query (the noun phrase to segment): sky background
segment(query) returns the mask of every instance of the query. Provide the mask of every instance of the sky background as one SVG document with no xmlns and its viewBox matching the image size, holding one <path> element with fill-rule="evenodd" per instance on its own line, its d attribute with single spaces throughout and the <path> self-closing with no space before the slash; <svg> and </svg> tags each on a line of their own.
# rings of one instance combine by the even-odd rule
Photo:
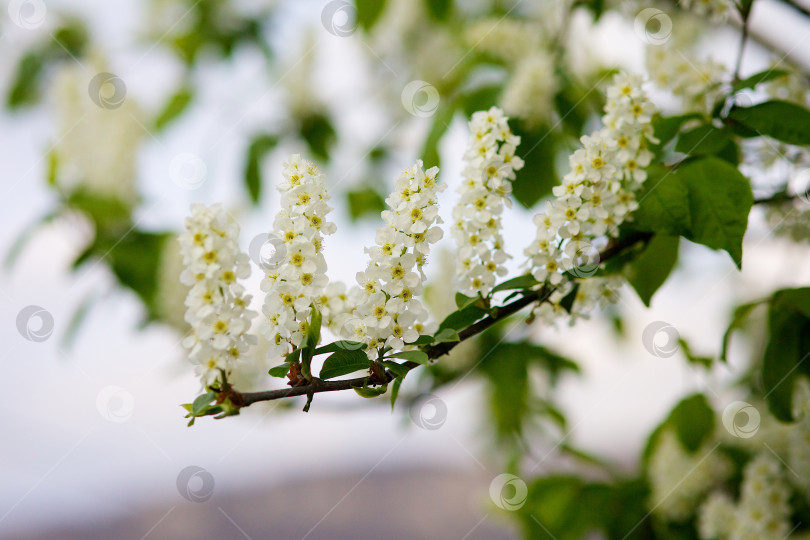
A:
<svg viewBox="0 0 810 540">
<path fill-rule="evenodd" d="M 280 410 L 279 403 L 257 405 L 226 421 L 201 420 L 189 430 L 179 405 L 195 397 L 200 387 L 172 330 L 154 325 L 138 331 L 141 307 L 132 294 L 117 289 L 105 267 L 91 264 L 72 274 L 68 266 L 87 236 L 80 223 L 62 220 L 44 228 L 27 246 L 13 269 L 0 273 L 0 361 L 4 381 L 0 444 L 0 536 L 46 525 L 90 521 L 133 513 L 156 504 L 193 505 L 178 494 L 177 473 L 191 465 L 202 467 L 215 479 L 214 497 L 327 476 L 418 468 L 450 470 L 489 479 L 503 472 L 491 458 L 483 426 L 481 388 L 468 380 L 437 393 L 447 406 L 447 421 L 437 430 L 418 429 L 403 411 L 359 401 L 356 395 L 319 395 L 308 413 Z M 648 432 L 685 393 L 699 388 L 720 406 L 737 398 L 722 388 L 741 371 L 745 343 L 735 340 L 730 365 L 717 367 L 709 376 L 687 365 L 680 355 L 659 359 L 646 352 L 639 336 L 648 323 L 662 320 L 674 326 L 702 354 L 716 355 L 732 304 L 785 286 L 803 284 L 810 280 L 810 258 L 796 246 L 769 238 L 760 225 L 746 237 L 743 271 L 738 273 L 728 255 L 682 241 L 679 267 L 647 310 L 627 288 L 618 309 L 628 316 L 626 342 L 616 343 L 608 322 L 598 318 L 558 329 L 516 326 L 513 332 L 530 332 L 545 344 L 580 361 L 584 375 L 563 380 L 558 392 L 571 424 L 570 441 L 630 468 Z M 163 138 L 147 141 L 139 157 L 139 186 L 145 200 L 136 218 L 153 228 L 179 228 L 191 202 L 221 202 L 242 213 L 242 245 L 269 227 L 277 204 L 273 190 L 265 189 L 263 212 L 250 212 L 240 183 L 244 140 L 279 108 L 279 88 L 267 77 L 261 56 L 238 52 L 230 64 L 208 63 L 199 72 L 203 90 L 192 110 Z M 368 89 L 369 57 L 359 42 L 330 35 L 319 24 L 323 2 L 284 2 L 272 42 L 292 44 L 280 51 L 295 58 L 304 28 L 313 28 L 319 93 L 335 114 L 345 143 L 327 172 L 331 188 L 361 178 L 363 150 L 392 129 L 377 115 L 375 89 Z M 128 97 L 154 112 L 180 73 L 167 51 L 131 41 L 147 24 L 142 2 L 47 1 L 48 11 L 71 10 L 90 22 L 95 43 L 106 53 L 112 70 L 126 81 Z M 0 254 L 6 252 L 26 226 L 55 206 L 55 195 L 45 187 L 43 154 L 55 139 L 48 106 L 17 114 L 2 113 L 0 124 L 2 178 Z M 373 242 L 373 224 L 349 225 L 343 205 L 335 204 L 339 230 L 329 241 L 326 255 L 331 278 L 351 282 L 365 259 L 363 246 Z M 642 67 L 642 46 L 628 27 L 607 20 L 606 28 L 588 36 L 602 53 L 632 69 Z M 464 120 L 457 117 L 442 144 L 444 192 L 442 216 L 449 216 L 466 138 Z M 17 59 L 37 31 L 14 27 L 4 8 L 0 16 L 0 86 L 6 88 Z M 168 162 L 181 151 L 204 156 L 207 178 L 198 191 L 182 190 L 168 179 Z M 54 315 L 54 336 L 40 344 L 24 340 L 15 327 L 18 311 L 34 303 Z M 430 119 L 412 119 L 391 135 L 402 155 L 400 169 L 411 164 Z M 507 246 L 516 255 L 530 242 L 529 213 L 517 208 L 505 218 Z M 59 343 L 73 312 L 88 292 L 104 294 L 90 312 L 72 349 Z M 796 20 L 780 19 L 773 2 L 758 0 L 753 24 L 784 29 L 770 34 L 782 40 Z M 716 58 L 732 60 L 736 39 L 730 32 L 711 45 Z M 553 464 L 552 448 L 545 442 L 532 449 L 538 474 Z M 267 179 L 277 178 L 287 149 L 280 149 L 264 164 Z M 755 72 L 766 60 L 750 47 L 745 72 Z M 810 59 L 810 42 L 793 39 L 802 58 Z M 471 494 L 471 504 L 490 505 L 486 490 Z M 288 467 L 291 457 L 304 467 Z"/>
</svg>

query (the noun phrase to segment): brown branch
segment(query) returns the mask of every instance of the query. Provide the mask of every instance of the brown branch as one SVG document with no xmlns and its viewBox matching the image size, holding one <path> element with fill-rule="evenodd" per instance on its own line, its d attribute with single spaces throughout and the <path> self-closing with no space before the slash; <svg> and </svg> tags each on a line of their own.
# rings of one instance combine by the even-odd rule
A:
<svg viewBox="0 0 810 540">
<path fill-rule="evenodd" d="M 510 303 L 496 308 L 494 313 L 485 317 L 472 325 L 459 332 L 459 342 L 447 342 L 430 345 L 423 349 L 430 359 L 436 359 L 448 353 L 460 342 L 479 334 L 500 321 L 520 311 L 527 306 L 537 301 L 545 301 L 553 291 L 544 287 L 536 291 L 531 291 Z M 244 393 L 233 392 L 234 398 L 246 406 L 262 401 L 267 401 L 303 395 L 312 395 L 323 392 L 339 391 L 380 384 L 372 380 L 369 375 L 345 380 L 325 381 L 314 376 L 309 384 L 290 388 Z M 604 262 L 641 242 L 646 242 L 652 237 L 652 233 L 634 233 L 623 239 L 611 243 L 600 254 L 600 261 Z M 409 371 L 421 365 L 415 362 L 409 361 L 403 364 Z M 386 371 L 387 382 L 393 381 L 395 374 Z"/>
</svg>

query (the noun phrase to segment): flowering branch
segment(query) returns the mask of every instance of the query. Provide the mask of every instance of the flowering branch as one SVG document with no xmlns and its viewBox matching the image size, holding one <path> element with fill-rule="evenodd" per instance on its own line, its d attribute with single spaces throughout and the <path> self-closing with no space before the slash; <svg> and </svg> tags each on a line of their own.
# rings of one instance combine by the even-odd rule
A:
<svg viewBox="0 0 810 540">
<path fill-rule="evenodd" d="M 396 378 L 393 373 L 385 371 L 385 381 L 379 381 L 370 376 L 366 376 L 343 380 L 326 381 L 313 376 L 308 384 L 285 389 L 240 393 L 234 390 L 229 390 L 229 395 L 220 398 L 230 397 L 231 401 L 245 407 L 260 401 L 269 401 L 303 395 L 311 396 L 317 393 L 347 390 L 370 385 L 386 384 Z M 519 298 L 506 305 L 498 307 L 494 313 L 485 317 L 472 325 L 458 332 L 459 341 L 433 344 L 422 349 L 430 359 L 437 359 L 446 354 L 459 343 L 481 333 L 498 322 L 518 312 L 535 302 L 544 302 L 554 289 L 543 288 L 536 291 L 528 291 Z M 635 233 L 609 245 L 601 253 L 600 260 L 605 262 L 641 242 L 647 242 L 652 237 L 652 233 Z M 409 371 L 422 364 L 409 361 L 401 364 Z"/>
</svg>

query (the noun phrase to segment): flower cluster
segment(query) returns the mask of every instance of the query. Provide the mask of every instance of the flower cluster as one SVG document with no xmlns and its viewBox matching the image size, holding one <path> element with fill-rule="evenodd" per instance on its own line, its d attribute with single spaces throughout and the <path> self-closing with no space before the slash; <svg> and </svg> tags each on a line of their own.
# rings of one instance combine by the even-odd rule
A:
<svg viewBox="0 0 810 540">
<path fill-rule="evenodd" d="M 205 388 L 220 380 L 222 373 L 228 374 L 234 366 L 236 361 L 243 357 L 255 341 L 255 337 L 247 333 L 255 313 L 247 309 L 251 297 L 245 294 L 243 286 L 237 280 L 248 277 L 250 270 L 248 257 L 238 249 L 239 226 L 219 203 L 211 207 L 196 204 L 191 207 L 191 215 L 185 220 L 185 231 L 179 237 L 184 268 L 181 277 L 182 283 L 190 287 L 186 302 L 187 310 L 185 318 L 191 327 L 191 331 L 182 344 L 190 350 L 190 360 L 197 365 L 196 370 Z"/>
<path fill-rule="evenodd" d="M 682 98 L 683 112 L 691 112 L 710 113 L 717 99 L 724 95 L 724 89 L 722 84 L 727 78 L 727 71 L 722 64 L 710 59 L 702 60 L 686 55 L 679 49 L 669 47 L 649 46 L 646 52 L 646 68 L 652 81 L 659 87 L 667 90 L 677 97 Z"/>
<path fill-rule="evenodd" d="M 275 218 L 270 237 L 276 248 L 275 263 L 266 273 L 261 283 L 261 288 L 266 294 L 263 306 L 264 317 L 262 331 L 271 344 L 268 354 L 272 356 L 286 355 L 301 344 L 306 332 L 313 305 L 319 305 L 328 286 L 327 267 L 322 251 L 324 234 L 332 234 L 336 229 L 335 224 L 325 220 L 331 209 L 327 203 L 329 197 L 324 184 L 323 177 L 316 165 L 295 153 L 284 163 L 283 180 L 277 187 L 281 195 L 281 209 Z"/>
<path fill-rule="evenodd" d="M 488 110 L 474 113 L 469 124 L 471 134 L 469 144 L 464 156 L 465 164 L 462 183 L 458 190 L 460 197 L 453 211 L 454 224 L 452 234 L 459 248 L 457 271 L 459 290 L 467 295 L 488 294 L 498 276 L 506 275 L 506 270 L 503 264 L 509 257 L 504 250 L 504 242 L 501 232 L 501 216 L 504 206 L 510 206 L 511 180 L 515 179 L 515 171 L 522 168 L 524 162 L 514 154 L 520 139 L 510 131 L 507 118 L 500 109 L 493 107 Z"/>
<path fill-rule="evenodd" d="M 705 494 L 725 480 L 731 472 L 731 465 L 724 456 L 707 444 L 693 453 L 688 453 L 671 428 L 661 432 L 650 457 L 649 468 L 649 480 L 651 489 L 650 506 L 656 514 L 670 521 L 680 521 L 692 515 Z"/>
<path fill-rule="evenodd" d="M 596 271 L 599 261 L 597 245 L 605 236 L 616 237 L 619 226 L 637 206 L 634 193 L 646 178 L 644 168 L 651 162 L 652 154 L 647 148 L 648 142 L 655 142 L 651 123 L 654 107 L 642 89 L 642 78 L 635 75 L 617 74 L 607 92 L 607 101 L 603 118 L 604 128 L 581 138 L 583 148 L 577 150 L 569 157 L 570 171 L 553 190 L 554 199 L 546 202 L 546 212 L 535 215 L 534 222 L 537 227 L 536 238 L 524 252 L 530 258 L 531 274 L 540 282 L 546 282 L 558 287 L 558 291 L 550 300 L 552 305 L 541 308 L 540 315 L 552 319 L 560 309 L 556 306 L 567 291 L 563 272 L 567 271 L 578 277 L 589 277 Z M 594 292 L 611 296 L 611 284 L 606 282 L 607 290 L 602 287 L 594 288 Z"/>
<path fill-rule="evenodd" d="M 720 23 L 725 22 L 731 12 L 735 11 L 735 4 L 730 0 L 679 0 L 679 5 L 684 9 L 689 10 L 702 17 L 709 17 L 715 23 Z"/>
<path fill-rule="evenodd" d="M 515 71 L 505 87 L 501 101 L 504 109 L 509 115 L 526 119 L 531 124 L 536 124 L 548 120 L 552 110 L 552 101 L 557 89 L 557 84 L 554 74 L 554 57 L 544 49 L 538 49 L 520 61 L 515 67 Z"/>
<path fill-rule="evenodd" d="M 437 194 L 447 187 L 437 181 L 437 166 L 424 171 L 420 160 L 415 166 L 403 172 L 396 181 L 394 190 L 386 200 L 389 209 L 382 212 L 384 223 L 376 232 L 376 246 L 365 249 L 370 257 L 366 270 L 357 274 L 359 289 L 354 289 L 350 296 L 357 303 L 352 312 L 345 315 L 341 330 L 344 338 L 366 344 L 369 358 L 378 358 L 380 348 L 385 346 L 402 350 L 406 343 L 416 340 L 419 334 L 425 331 L 424 323 L 428 312 L 416 297 L 422 293 L 425 277 L 423 270 L 430 247 L 442 237 L 442 229 L 435 224 L 439 223 Z"/>
<path fill-rule="evenodd" d="M 60 69 L 56 75 L 53 90 L 55 95 L 56 115 L 59 124 L 60 136 L 53 149 L 59 164 L 58 185 L 67 191 L 86 190 L 96 196 L 114 199 L 132 207 L 137 201 L 138 197 L 135 183 L 137 151 L 144 136 L 142 113 L 132 99 L 128 97 L 114 107 L 103 108 L 88 98 L 88 81 L 96 73 L 108 71 L 101 58 L 92 58 L 89 67 L 70 65 Z"/>
<path fill-rule="evenodd" d="M 714 538 L 725 540 L 781 540 L 786 537 L 790 529 L 788 520 L 791 512 L 789 501 L 790 493 L 777 458 L 769 453 L 762 453 L 750 461 L 744 468 L 739 501 L 736 505 L 724 494 L 713 494 L 701 508 L 698 523 L 700 537 L 705 539 Z"/>
</svg>

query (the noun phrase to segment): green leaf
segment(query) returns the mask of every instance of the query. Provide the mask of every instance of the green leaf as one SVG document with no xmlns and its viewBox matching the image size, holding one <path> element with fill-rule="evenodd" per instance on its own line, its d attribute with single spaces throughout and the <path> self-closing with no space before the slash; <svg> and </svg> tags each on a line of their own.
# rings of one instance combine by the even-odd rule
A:
<svg viewBox="0 0 810 540">
<path fill-rule="evenodd" d="M 694 113 L 691 113 L 682 115 L 669 117 L 654 116 L 652 122 L 655 137 L 659 139 L 659 143 L 650 146 L 650 149 L 657 155 L 661 155 L 663 149 L 678 133 L 683 124 L 691 120 L 702 118 L 700 114 Z"/>
<path fill-rule="evenodd" d="M 525 161 L 524 166 L 521 170 L 516 172 L 516 177 L 513 182 L 512 193 L 515 199 L 526 208 L 531 208 L 541 199 L 549 195 L 553 187 L 559 184 L 556 163 L 558 136 L 555 132 L 546 126 L 530 128 L 518 122 L 514 122 L 513 132 L 521 138 L 521 143 L 517 150 L 518 155 Z"/>
<path fill-rule="evenodd" d="M 349 211 L 352 221 L 356 221 L 362 217 L 369 216 L 376 219 L 380 219 L 380 213 L 387 207 L 383 196 L 371 187 L 367 187 L 359 190 L 348 191 L 346 194 Z"/>
<path fill-rule="evenodd" d="M 403 351 L 394 353 L 388 355 L 388 358 L 399 358 L 403 359 L 420 364 L 425 364 L 429 362 L 429 358 L 427 354 L 421 351 L 415 350 L 413 351 Z"/>
<path fill-rule="evenodd" d="M 765 135 L 789 144 L 800 145 L 810 145 L 810 111 L 799 105 L 790 102 L 773 100 L 750 107 L 733 107 L 729 113 L 729 118 L 756 132 L 761 135 Z"/>
<path fill-rule="evenodd" d="M 526 274 L 526 275 L 515 277 L 496 285 L 491 292 L 493 293 L 506 290 L 523 289 L 527 289 L 540 283 L 530 274 Z"/>
<path fill-rule="evenodd" d="M 634 221 L 633 225 L 640 230 L 659 234 L 672 235 L 688 235 L 691 228 L 691 218 L 689 200 L 689 190 L 679 175 L 662 167 L 651 167 L 647 170 L 649 175 L 638 195 L 639 207 L 633 214 Z"/>
<path fill-rule="evenodd" d="M 703 394 L 695 394 L 683 399 L 671 412 L 667 422 L 674 430 L 684 448 L 693 453 L 697 451 L 712 434 L 715 422 L 714 412 Z"/>
<path fill-rule="evenodd" d="M 364 398 L 373 398 L 377 397 L 386 393 L 387 389 L 387 384 L 377 387 L 370 387 L 366 386 L 360 387 L 355 387 L 354 389 L 357 394 Z"/>
<path fill-rule="evenodd" d="M 278 137 L 267 134 L 260 134 L 253 138 L 248 149 L 246 161 L 244 177 L 246 186 L 252 202 L 257 205 L 260 198 L 262 185 L 261 170 L 261 163 L 265 155 L 277 145 L 278 141 Z"/>
<path fill-rule="evenodd" d="M 450 328 L 444 328 L 439 331 L 434 337 L 433 342 L 439 342 L 437 343 L 448 342 L 456 342 L 460 341 L 460 337 L 458 333 L 454 330 Z"/>
<path fill-rule="evenodd" d="M 310 350 L 309 356 L 311 357 L 320 340 L 322 321 L 322 316 L 319 310 L 313 305 L 311 308 L 310 321 L 307 327 L 306 336 L 306 348 Z"/>
<path fill-rule="evenodd" d="M 11 85 L 6 96 L 6 106 L 10 109 L 15 109 L 19 107 L 36 103 L 39 98 L 39 82 L 47 60 L 45 55 L 41 51 L 35 50 L 28 52 L 22 57 L 17 65 L 16 70 L 13 76 Z"/>
<path fill-rule="evenodd" d="M 654 294 L 666 280 L 677 262 L 679 243 L 679 236 L 654 235 L 640 254 L 624 267 L 623 274 L 636 291 L 643 303 L 648 307 Z"/>
<path fill-rule="evenodd" d="M 409 371 L 407 367 L 401 364 L 388 360 L 382 360 L 382 365 L 388 369 L 398 377 L 404 378 Z"/>
<path fill-rule="evenodd" d="M 707 369 L 711 368 L 714 362 L 714 357 L 696 355 L 687 341 L 681 338 L 678 342 L 681 351 L 690 363 L 701 366 Z"/>
<path fill-rule="evenodd" d="M 273 377 L 283 378 L 286 377 L 289 372 L 291 365 L 286 362 L 282 364 L 269 369 L 268 374 Z"/>
<path fill-rule="evenodd" d="M 204 408 L 215 400 L 218 395 L 214 392 L 208 392 L 199 396 L 193 401 L 192 406 L 190 411 L 192 415 L 197 416 L 202 412 Z"/>
<path fill-rule="evenodd" d="M 106 259 L 121 285 L 130 289 L 138 295 L 146 307 L 148 320 L 159 320 L 161 314 L 157 297 L 157 275 L 160 267 L 156 262 L 162 257 L 165 241 L 174 241 L 173 236 L 166 233 L 150 233 L 134 230 L 122 237 L 115 236 L 106 239 L 98 245 L 98 255 L 106 254 Z"/>
<path fill-rule="evenodd" d="M 458 291 L 455 295 L 455 302 L 458 308 L 458 309 L 462 309 L 467 306 L 474 303 L 478 300 L 478 297 L 470 297 L 463 294 Z"/>
<path fill-rule="evenodd" d="M 443 21 L 446 20 L 452 8 L 453 4 L 453 0 L 424 0 L 424 3 L 427 10 L 431 17 L 439 21 Z"/>
<path fill-rule="evenodd" d="M 301 137 L 305 140 L 312 154 L 324 161 L 329 161 L 329 152 L 336 139 L 336 133 L 332 125 L 330 118 L 325 114 L 317 112 L 313 112 L 299 119 L 300 123 L 299 129 Z"/>
<path fill-rule="evenodd" d="M 773 294 L 769 312 L 769 325 L 770 337 L 765 351 L 762 368 L 762 383 L 769 408 L 776 418 L 782 421 L 793 421 L 792 398 L 796 376 L 802 375 L 810 376 L 810 288 L 780 290 Z"/>
<path fill-rule="evenodd" d="M 446 328 L 449 328 L 455 330 L 460 330 L 469 326 L 485 316 L 487 312 L 479 307 L 475 304 L 471 304 L 464 308 L 456 311 L 448 315 L 442 322 L 439 327 L 440 331 Z"/>
<path fill-rule="evenodd" d="M 471 117 L 474 112 L 485 110 L 498 103 L 498 99 L 502 91 L 502 84 L 487 84 L 465 91 L 461 98 L 461 105 L 466 117 Z"/>
<path fill-rule="evenodd" d="M 732 319 L 723 335 L 722 346 L 720 356 L 720 360 L 727 363 L 728 350 L 732 333 L 737 329 L 741 328 L 753 309 L 769 300 L 766 299 L 737 306 L 733 312 Z"/>
<path fill-rule="evenodd" d="M 722 160 L 712 157 L 708 157 L 686 163 L 677 170 L 677 176 L 682 178 L 689 191 L 689 205 L 691 220 L 689 239 L 715 249 L 722 249 L 728 252 L 738 267 L 742 265 L 742 240 L 747 228 L 749 213 L 753 203 L 753 197 L 748 179 L 741 174 L 737 168 Z"/>
<path fill-rule="evenodd" d="M 66 201 L 67 205 L 83 212 L 93 221 L 102 234 L 106 233 L 115 235 L 117 241 L 120 231 L 121 235 L 129 228 L 130 204 L 116 198 L 102 196 L 82 188 L 70 194 Z"/>
<path fill-rule="evenodd" d="M 357 24 L 367 31 L 373 27 L 383 11 L 385 6 L 385 0 L 356 0 Z"/>
<path fill-rule="evenodd" d="M 338 340 L 315 349 L 313 355 L 314 356 L 326 353 L 339 351 L 340 350 L 358 350 L 365 349 L 366 345 L 363 343 L 345 340 Z"/>
<path fill-rule="evenodd" d="M 676 540 L 674 536 L 654 535 L 652 528 L 654 521 L 647 509 L 649 495 L 646 483 L 640 479 L 623 481 L 615 480 L 610 484 L 587 483 L 581 477 L 556 475 L 537 478 L 528 485 L 528 497 L 524 505 L 516 511 L 524 526 L 525 537 L 540 540 L 579 540 L 593 537 L 628 540 L 647 540 L 653 538 Z M 517 491 L 503 489 L 501 495 L 507 504 Z M 677 540 L 685 540 L 695 538 L 693 534 Z"/>
<path fill-rule="evenodd" d="M 373 363 L 368 358 L 365 352 L 361 350 L 338 350 L 331 355 L 325 360 L 320 373 L 320 378 L 325 380 L 345 375 L 370 368 Z"/>
<path fill-rule="evenodd" d="M 575 363 L 544 348 L 527 341 L 515 342 L 501 342 L 501 337 L 496 333 L 486 333 L 481 336 L 482 342 L 480 348 L 483 354 L 477 369 L 486 377 L 489 411 L 499 440 L 508 442 L 514 435 L 523 433 L 525 422 L 539 411 L 543 411 L 551 418 L 555 417 L 555 410 L 549 407 L 530 387 L 529 366 L 537 366 L 547 373 L 552 385 L 556 384 L 560 374 L 566 371 L 575 372 L 580 370 Z"/>
<path fill-rule="evenodd" d="M 393 382 L 391 395 L 390 399 L 392 411 L 393 411 L 398 396 L 399 390 L 403 380 L 402 378 L 396 378 Z"/>
<path fill-rule="evenodd" d="M 154 121 L 154 127 L 156 131 L 160 131 L 181 115 L 186 109 L 191 102 L 193 97 L 193 92 L 190 86 L 183 84 L 167 101 Z"/>
<path fill-rule="evenodd" d="M 729 132 L 725 129 L 716 127 L 710 124 L 705 124 L 680 134 L 675 147 L 676 151 L 695 156 L 716 154 L 728 146 L 733 141 Z"/>
<path fill-rule="evenodd" d="M 456 104 L 452 101 L 448 99 L 442 99 L 433 118 L 433 122 L 424 142 L 420 155 L 426 167 L 441 166 L 438 146 L 440 141 L 452 122 L 456 108 Z"/>
<path fill-rule="evenodd" d="M 759 84 L 790 74 L 789 71 L 781 69 L 769 68 L 737 82 L 732 87 L 731 94 L 736 93 L 744 89 L 753 88 Z"/>
<path fill-rule="evenodd" d="M 747 227 L 748 215 L 754 201 L 749 182 L 736 167 L 716 157 L 706 157 L 688 161 L 675 170 L 664 172 L 659 168 L 654 168 L 638 198 L 640 206 L 634 214 L 634 226 L 640 230 L 671 235 L 680 235 L 714 249 L 722 249 L 728 252 L 739 268 L 741 264 L 742 250 L 742 240 Z"/>
<path fill-rule="evenodd" d="M 414 341 L 406 344 L 411 345 L 425 345 L 430 344 L 434 342 L 434 340 L 433 336 L 427 335 L 421 335 Z"/>
</svg>

